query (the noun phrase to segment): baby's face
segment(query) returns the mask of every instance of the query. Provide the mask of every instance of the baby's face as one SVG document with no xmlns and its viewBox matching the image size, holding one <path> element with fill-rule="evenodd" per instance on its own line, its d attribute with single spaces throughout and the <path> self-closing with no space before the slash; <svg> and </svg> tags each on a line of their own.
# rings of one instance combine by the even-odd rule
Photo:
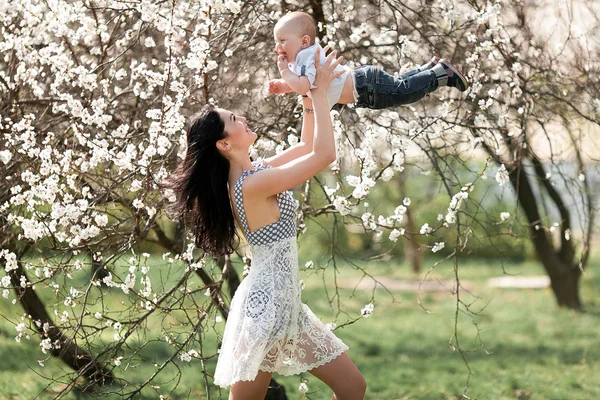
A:
<svg viewBox="0 0 600 400">
<path fill-rule="evenodd" d="M 286 57 L 290 63 L 295 62 L 297 54 L 304 48 L 307 47 L 307 36 L 303 37 L 287 23 L 280 26 L 276 26 L 274 32 L 275 46 L 275 50 L 278 54 Z"/>
</svg>

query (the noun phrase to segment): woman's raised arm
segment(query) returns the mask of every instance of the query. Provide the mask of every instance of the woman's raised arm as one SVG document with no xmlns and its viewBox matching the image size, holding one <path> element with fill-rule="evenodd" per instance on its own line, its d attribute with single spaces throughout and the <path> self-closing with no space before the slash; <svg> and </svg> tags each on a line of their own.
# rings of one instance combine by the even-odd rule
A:
<svg viewBox="0 0 600 400">
<path fill-rule="evenodd" d="M 313 148 L 313 141 L 315 126 L 314 116 L 312 99 L 309 97 L 303 97 L 302 102 L 303 110 L 311 110 L 307 112 L 303 111 L 303 120 L 301 134 L 301 138 L 299 143 L 274 156 L 265 159 L 264 163 L 275 167 L 280 166 L 311 152 Z M 329 51 L 330 47 L 326 46 L 324 50 L 325 54 Z M 319 52 L 318 48 L 315 52 Z"/>
<path fill-rule="evenodd" d="M 265 165 L 270 165 L 274 167 L 280 166 L 311 152 L 313 148 L 313 142 L 315 126 L 314 112 L 310 112 L 313 110 L 313 104 L 311 98 L 305 96 L 302 101 L 303 110 L 309 110 L 307 111 L 303 111 L 303 117 L 300 142 L 282 152 L 264 160 Z"/>
<path fill-rule="evenodd" d="M 291 189 L 316 175 L 334 161 L 336 157 L 335 143 L 327 98 L 327 90 L 332 80 L 344 73 L 344 71 L 334 72 L 335 67 L 343 60 L 342 56 L 333 63 L 336 53 L 334 50 L 327 58 L 324 64 L 320 66 L 319 53 L 316 53 L 315 62 L 316 71 L 315 84 L 316 88 L 311 90 L 315 124 L 312 148 L 310 152 L 279 166 L 263 170 L 249 176 L 244 183 L 244 194 L 255 195 L 266 197 Z"/>
</svg>

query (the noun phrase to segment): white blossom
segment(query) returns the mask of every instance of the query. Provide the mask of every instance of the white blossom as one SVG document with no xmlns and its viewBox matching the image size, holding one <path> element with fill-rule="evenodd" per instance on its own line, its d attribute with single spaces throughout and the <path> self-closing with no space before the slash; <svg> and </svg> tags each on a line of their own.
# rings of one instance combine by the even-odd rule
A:
<svg viewBox="0 0 600 400">
<path fill-rule="evenodd" d="M 341 196 L 337 196 L 333 201 L 332 203 L 336 210 L 342 215 L 348 215 L 352 211 L 350 203 L 345 197 Z"/>
<path fill-rule="evenodd" d="M 509 174 L 504 164 L 502 164 L 499 169 L 495 176 L 495 178 L 499 185 L 502 186 L 508 182 L 509 182 Z"/>
<path fill-rule="evenodd" d="M 432 228 L 430 227 L 428 223 L 425 223 L 420 229 L 420 234 L 425 235 L 426 235 L 432 232 Z"/>
<path fill-rule="evenodd" d="M 25 324 L 23 323 L 19 323 L 15 328 L 18 333 L 23 333 L 26 329 Z"/>
<path fill-rule="evenodd" d="M 17 331 L 17 336 L 15 337 L 15 341 L 18 342 L 20 342 L 23 337 L 26 337 L 28 339 L 29 339 L 29 335 L 26 334 L 26 329 L 27 329 L 24 323 L 22 322 L 15 326 L 15 330 Z"/>
<path fill-rule="evenodd" d="M 0 151 L 0 161 L 5 165 L 9 163 L 12 157 L 12 153 L 8 150 L 2 150 L 4 151 Z"/>
<path fill-rule="evenodd" d="M 135 286 L 135 282 L 136 276 L 134 273 L 129 273 L 126 277 L 125 281 L 121 287 L 122 291 L 126 294 Z"/>
<path fill-rule="evenodd" d="M 397 229 L 393 229 L 390 233 L 389 238 L 390 241 L 396 242 L 401 235 L 402 237 L 404 229 L 402 229 L 402 231 Z"/>
<path fill-rule="evenodd" d="M 435 253 L 437 252 L 445 247 L 445 243 L 443 242 L 436 242 L 432 248 L 432 252 Z"/>
<path fill-rule="evenodd" d="M 303 383 L 300 383 L 298 388 L 299 392 L 303 393 L 304 394 L 308 392 L 308 385 L 307 387 L 306 383 L 302 382 Z"/>
<path fill-rule="evenodd" d="M 157 211 L 155 207 L 150 207 L 148 206 L 145 208 L 149 218 L 151 218 L 155 215 Z"/>
<path fill-rule="evenodd" d="M 102 227 L 106 226 L 108 223 L 108 216 L 104 214 L 102 215 L 99 214 L 94 217 L 94 219 L 95 223 L 99 226 Z"/>
<path fill-rule="evenodd" d="M 353 192 L 352 191 L 352 196 L 357 199 L 361 199 L 365 197 L 369 194 L 370 190 L 376 183 L 373 179 L 369 177 L 364 175 L 360 177 L 350 175 L 346 177 L 346 180 L 350 186 L 354 186 L 355 188 Z"/>
<path fill-rule="evenodd" d="M 107 276 L 105 276 L 102 280 L 105 285 L 109 287 L 114 285 L 113 283 L 112 274 L 109 272 Z"/>
<path fill-rule="evenodd" d="M 260 38 L 282 14 L 279 2 L 262 2 L 258 8 L 248 7 L 241 1 L 166 2 L 102 0 L 97 7 L 82 7 L 78 1 L 8 1 L 0 7 L 0 55 L 14 68 L 0 72 L 0 91 L 21 94 L 0 117 L 0 166 L 5 166 L 6 191 L 0 211 L 15 239 L 38 247 L 41 242 L 75 257 L 21 259 L 0 248 L 0 258 L 5 274 L 0 275 L 1 296 L 18 303 L 14 289 L 37 287 L 51 296 L 55 321 L 73 329 L 73 337 L 87 336 L 73 318 L 80 314 L 93 332 L 109 329 L 115 339 L 108 362 L 120 366 L 124 329 L 115 318 L 136 319 L 154 309 L 167 322 L 187 305 L 198 287 L 182 284 L 163 302 L 166 282 L 178 274 L 213 266 L 210 257 L 201 258 L 193 245 L 178 254 L 167 253 L 151 274 L 149 256 L 138 254 L 140 239 L 157 239 L 159 215 L 177 200 L 174 191 L 159 188 L 188 151 L 186 121 L 199 103 L 219 104 L 205 88 L 227 86 L 217 98 L 273 131 L 262 133 L 251 149 L 252 158 L 269 157 L 301 142 L 296 123 L 281 132 L 279 114 L 263 119 L 270 109 L 289 110 L 291 96 L 272 96 L 257 109 L 244 106 L 258 99 L 263 81 L 276 74 L 271 43 Z M 472 84 L 464 96 L 450 89 L 439 90 L 426 102 L 374 113 L 350 106 L 342 112 L 332 111 L 337 160 L 323 177 L 323 191 L 318 190 L 316 180 L 297 212 L 299 229 L 307 226 L 301 220 L 317 207 L 326 213 L 316 218 L 326 220 L 328 211 L 351 217 L 339 219 L 351 229 L 359 217 L 358 229 L 370 231 L 377 251 L 394 244 L 404 235 L 410 198 L 394 193 L 400 202 L 389 207 L 386 190 L 398 187 L 396 179 L 408 164 L 419 166 L 425 176 L 439 173 L 426 160 L 433 153 L 479 157 L 488 150 L 507 162 L 521 156 L 521 147 L 530 144 L 545 150 L 543 131 L 526 141 L 524 128 L 552 122 L 551 134 L 560 136 L 562 121 L 543 117 L 557 102 L 541 108 L 535 94 L 557 82 L 565 83 L 555 96 L 562 102 L 568 101 L 590 119 L 599 117 L 599 96 L 578 90 L 573 77 L 581 82 L 598 78 L 596 60 L 572 57 L 591 37 L 574 23 L 572 46 L 568 40 L 547 45 L 536 31 L 524 43 L 518 30 L 507 30 L 502 17 L 522 8 L 523 0 L 480 2 L 480 7 L 451 0 L 435 0 L 438 29 L 451 41 L 469 44 L 462 68 Z M 337 41 L 337 49 L 369 45 L 373 50 L 344 63 L 349 65 L 396 65 L 395 77 L 410 69 L 429 51 L 416 36 L 386 28 L 395 18 L 384 13 L 370 20 L 371 6 L 335 0 L 327 6 L 332 23 L 322 24 L 323 45 Z M 434 201 L 427 210 L 431 223 L 415 229 L 425 236 L 458 221 L 463 201 L 468 199 L 471 186 L 453 193 L 448 205 L 438 209 Z M 104 283 L 111 293 L 137 291 L 106 308 L 85 295 L 88 288 L 80 283 L 90 262 L 84 255 L 106 268 L 91 280 L 95 292 Z M 511 180 L 507 166 L 498 164 L 498 169 L 477 178 L 496 179 L 501 187 Z M 16 324 L 17 338 L 45 324 L 25 316 Z M 162 333 L 172 345 L 179 345 L 181 329 L 166 322 Z M 447 229 L 440 230 L 440 237 L 427 243 L 434 254 L 445 248 Z M 40 336 L 43 353 L 61 344 Z M 543 80 L 534 79 L 541 64 L 550 72 Z M 23 276 L 10 280 L 19 266 L 29 273 L 30 281 Z M 574 175 L 580 190 L 586 177 L 583 169 Z M 180 349 L 182 360 L 190 361 L 197 353 Z M 212 299 L 200 296 L 198 307 L 202 311 Z M 416 188 L 414 202 L 429 200 Z M 96 348 L 101 335 L 91 335 L 89 345 Z M 372 303 L 360 311 L 364 318 L 374 310 Z M 511 219 L 509 212 L 500 212 L 498 223 Z M 411 2 L 416 14 L 425 10 L 419 2 Z M 391 182 L 374 195 L 377 182 Z M 415 21 L 417 31 L 430 20 Z M 304 269 L 316 268 L 319 264 L 307 261 Z M 249 260 L 243 264 L 245 276 L 251 268 Z M 192 243 L 195 239 L 188 234 L 181 243 Z M 573 232 L 566 230 L 563 238 L 570 241 Z M 242 21 L 232 32 L 230 21 Z M 222 316 L 213 314 L 215 324 L 222 322 Z M 560 232 L 560 227 L 553 223 L 550 232 Z M 134 257 L 122 269 L 119 262 Z M 572 154 L 567 147 L 558 156 Z M 546 229 L 540 221 L 534 229 Z M 206 288 L 207 296 L 218 293 Z M 452 170 L 442 170 L 451 178 Z"/>
<path fill-rule="evenodd" d="M 193 359 L 192 358 L 198 357 L 199 353 L 196 351 L 192 349 L 187 352 L 184 352 L 180 354 L 180 360 L 185 362 L 189 362 Z"/>
<path fill-rule="evenodd" d="M 330 197 L 336 192 L 340 189 L 340 187 L 339 183 L 337 183 L 335 188 L 331 188 L 326 185 L 323 186 L 323 188 L 326 193 L 328 197 Z"/>
<path fill-rule="evenodd" d="M 361 217 L 362 223 L 363 221 L 363 226 L 367 229 L 373 230 L 373 231 L 377 229 L 377 224 L 375 221 L 375 216 L 371 213 L 369 212 L 365 212 Z"/>
<path fill-rule="evenodd" d="M 287 138 L 288 144 L 291 146 L 293 146 L 299 143 L 299 137 L 293 134 L 289 134 Z"/>
<path fill-rule="evenodd" d="M 449 204 L 446 215 L 444 219 L 447 224 L 452 224 L 456 223 L 457 211 L 460 207 L 463 200 L 468 198 L 468 190 L 472 190 L 473 188 L 472 184 L 468 184 L 464 187 L 461 190 L 453 196 Z"/>
<path fill-rule="evenodd" d="M 16 254 L 7 250 L 1 250 L 0 253 L 0 260 L 3 256 L 5 260 L 5 268 L 4 268 L 7 273 L 18 268 L 17 258 Z"/>
<path fill-rule="evenodd" d="M 372 313 L 374 309 L 374 304 L 372 303 L 370 303 L 365 306 L 365 307 L 361 309 L 361 317 L 365 318 L 369 317 Z"/>
<path fill-rule="evenodd" d="M 394 174 L 394 170 L 391 168 L 386 168 L 383 172 L 381 176 L 381 178 L 384 182 L 388 182 L 393 178 Z"/>
<path fill-rule="evenodd" d="M 140 199 L 136 198 L 132 203 L 133 207 L 137 208 L 135 209 L 140 209 L 144 207 L 144 203 Z"/>
<path fill-rule="evenodd" d="M 48 350 L 50 350 L 54 347 L 50 338 L 46 338 L 41 341 L 40 344 L 41 349 L 44 354 L 47 354 Z"/>
<path fill-rule="evenodd" d="M 130 187 L 130 191 L 133 192 L 140 191 L 138 190 L 142 189 L 142 183 L 140 180 L 134 179 L 131 184 Z"/>
</svg>

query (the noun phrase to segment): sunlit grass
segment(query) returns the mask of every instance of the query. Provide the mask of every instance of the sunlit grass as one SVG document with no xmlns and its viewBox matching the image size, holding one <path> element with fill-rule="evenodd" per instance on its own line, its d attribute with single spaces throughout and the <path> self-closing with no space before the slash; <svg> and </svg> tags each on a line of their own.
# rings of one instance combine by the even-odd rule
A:
<svg viewBox="0 0 600 400">
<path fill-rule="evenodd" d="M 593 262 L 583 280 L 582 296 L 587 312 L 581 313 L 557 309 L 550 290 L 496 289 L 487 287 L 487 278 L 502 275 L 501 263 L 495 260 L 466 259 L 460 263 L 459 276 L 469 291 L 461 292 L 461 297 L 477 315 L 458 314 L 458 340 L 469 367 L 450 343 L 455 329 L 456 298 L 450 291 L 422 292 L 387 291 L 383 289 L 352 289 L 363 273 L 341 262 L 335 275 L 333 268 L 319 269 L 318 261 L 313 269 L 301 272 L 305 285 L 303 300 L 326 322 L 334 321 L 339 325 L 355 319 L 363 306 L 373 299 L 375 306 L 373 315 L 336 330 L 336 334 L 350 346 L 349 354 L 368 380 L 368 399 L 457 399 L 468 385 L 467 396 L 480 399 L 585 399 L 600 398 L 596 372 L 600 367 L 600 348 L 596 345 L 600 325 L 600 280 Z M 68 372 L 60 362 L 50 359 L 42 369 L 36 360 L 44 358 L 36 338 L 16 344 L 14 324 L 0 318 L 0 355 L 4 362 L 0 364 L 0 399 L 30 399 L 46 390 L 39 398 L 53 398 L 63 386 L 59 384 L 49 385 L 41 376 L 59 376 Z M 195 360 L 190 363 L 177 363 L 181 370 L 181 380 L 174 391 L 170 393 L 176 382 L 171 379 L 178 376 L 177 369 L 171 366 L 153 384 L 161 388 L 144 390 L 142 398 L 158 398 L 157 392 L 175 399 L 206 399 L 200 362 Z M 148 362 L 137 365 L 122 365 L 114 373 L 136 384 L 144 381 L 173 351 L 165 342 L 155 342 L 143 348 L 142 355 Z M 308 374 L 298 377 L 276 377 L 286 388 L 290 400 L 303 398 L 297 389 L 301 379 L 308 379 L 309 398 L 315 400 L 329 399 L 332 395 L 324 385 Z M 391 261 L 383 263 L 359 263 L 370 275 L 397 280 L 419 280 L 422 276 L 412 274 L 406 265 Z M 507 272 L 526 276 L 543 275 L 543 270 L 536 262 L 503 265 Z M 445 282 L 454 278 L 453 263 L 449 261 L 438 265 L 426 278 Z M 15 321 L 22 312 L 19 305 L 12 305 L 2 299 L 0 313 Z M 171 282 L 174 277 L 158 267 L 162 259 L 151 259 L 153 279 Z M 108 307 L 117 307 L 127 296 L 114 289 L 106 299 Z M 160 336 L 163 321 L 150 320 L 146 337 Z M 216 348 L 215 334 L 210 331 L 203 343 L 208 355 Z M 226 398 L 226 391 L 220 392 L 211 384 L 212 398 Z M 207 361 L 206 366 L 211 374 L 217 361 L 213 358 Z M 333 290 L 334 275 L 342 289 Z M 67 398 L 88 398 L 75 392 Z M 215 323 L 216 331 L 221 331 L 224 323 Z M 343 306 L 340 311 L 337 307 L 338 297 Z"/>
</svg>

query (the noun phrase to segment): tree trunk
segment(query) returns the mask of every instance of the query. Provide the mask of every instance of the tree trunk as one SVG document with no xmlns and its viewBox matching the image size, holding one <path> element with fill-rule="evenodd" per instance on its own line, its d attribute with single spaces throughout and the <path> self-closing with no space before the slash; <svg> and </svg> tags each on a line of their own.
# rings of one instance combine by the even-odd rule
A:
<svg viewBox="0 0 600 400">
<path fill-rule="evenodd" d="M 68 337 L 55 325 L 41 300 L 31 287 L 21 287 L 21 276 L 29 281 L 19 262 L 17 269 L 10 271 L 9 274 L 17 296 L 27 314 L 31 317 L 32 321 L 39 321 L 41 324 L 34 323 L 33 325 L 43 338 L 47 338 L 51 340 L 53 347 L 50 354 L 60 359 L 73 369 L 86 378 L 90 386 L 109 384 L 113 382 L 114 378 L 112 372 L 107 369 L 92 356 L 78 346 L 72 339 Z M 54 346 L 55 342 L 59 344 L 59 347 Z"/>
<path fill-rule="evenodd" d="M 224 303 L 220 295 L 220 288 L 206 272 L 201 267 L 194 272 L 200 277 L 203 282 L 210 290 L 211 297 L 213 302 L 217 307 L 219 311 L 225 320 L 227 320 L 229 311 L 227 307 Z"/>
<path fill-rule="evenodd" d="M 404 249 L 405 259 L 411 264 L 413 272 L 417 273 L 421 272 L 421 268 L 423 257 L 419 244 L 419 235 L 414 234 L 413 232 L 417 232 L 417 228 L 414 221 L 412 209 L 408 206 L 405 213 L 407 220 L 406 228 L 407 232 L 406 235 L 407 239 L 403 241 L 404 243 Z M 398 175 L 400 197 L 406 197 L 405 184 L 403 172 L 402 171 Z"/>
<path fill-rule="evenodd" d="M 529 223 L 531 237 L 536 254 L 543 265 L 551 281 L 551 287 L 559 306 L 579 310 L 583 309 L 579 296 L 579 279 L 581 272 L 573 263 L 573 253 L 569 259 L 560 258 L 565 255 L 554 246 L 550 236 L 543 225 L 539 211 L 538 201 L 534 195 L 530 181 L 521 165 L 510 171 L 510 181 L 514 188 L 521 206 L 524 211 Z"/>
<path fill-rule="evenodd" d="M 265 397 L 265 400 L 288 400 L 286 392 L 284 387 L 276 382 L 274 379 L 271 379 L 267 393 Z"/>
<path fill-rule="evenodd" d="M 561 276 L 555 276 L 557 277 L 550 276 L 551 282 L 551 287 L 556 298 L 557 304 L 561 307 L 565 307 L 577 310 L 581 310 L 582 306 L 579 295 L 579 282 L 580 274 L 568 273 Z"/>
<path fill-rule="evenodd" d="M 241 282 L 239 276 L 235 270 L 234 270 L 229 256 L 219 256 L 217 262 L 222 271 L 224 280 L 228 283 L 229 291 L 230 295 L 232 298 Z"/>
<path fill-rule="evenodd" d="M 321 0 L 309 0 L 309 3 L 312 10 L 312 15 L 316 23 L 317 27 L 317 36 L 321 39 L 326 32 L 325 29 L 326 20 L 325 19 L 323 7 Z M 319 31 L 319 22 L 325 31 L 321 32 Z"/>
<path fill-rule="evenodd" d="M 105 278 L 109 276 L 109 270 L 105 268 L 105 266 L 103 262 L 94 259 L 94 255 L 90 253 L 90 255 L 92 262 L 92 275 L 91 279 L 97 280 L 101 280 L 101 281 Z M 104 282 L 102 282 L 102 285 L 104 285 Z"/>
</svg>

